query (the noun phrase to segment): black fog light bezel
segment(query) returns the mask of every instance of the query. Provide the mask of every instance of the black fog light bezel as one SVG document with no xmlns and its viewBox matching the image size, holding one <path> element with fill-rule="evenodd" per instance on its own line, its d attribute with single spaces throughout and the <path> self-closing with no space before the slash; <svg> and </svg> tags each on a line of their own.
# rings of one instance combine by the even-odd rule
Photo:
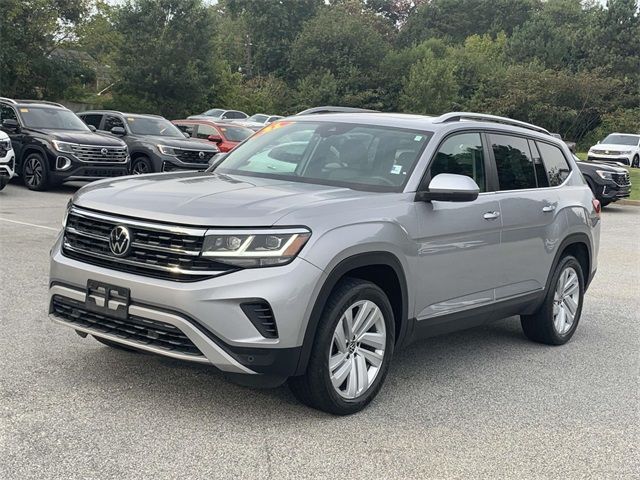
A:
<svg viewBox="0 0 640 480">
<path fill-rule="evenodd" d="M 72 165 L 72 160 L 65 156 L 58 156 L 56 159 L 56 170 L 59 171 L 65 171 L 70 169 Z"/>
</svg>

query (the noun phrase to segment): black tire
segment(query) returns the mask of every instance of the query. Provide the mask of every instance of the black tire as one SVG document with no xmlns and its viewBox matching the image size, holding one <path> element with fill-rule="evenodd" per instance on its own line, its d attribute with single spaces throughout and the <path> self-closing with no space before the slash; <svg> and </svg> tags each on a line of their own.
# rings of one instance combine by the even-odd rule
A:
<svg viewBox="0 0 640 480">
<path fill-rule="evenodd" d="M 379 287 L 372 283 L 358 279 L 347 278 L 340 281 L 331 294 L 320 319 L 306 372 L 304 375 L 290 378 L 288 382 L 291 390 L 297 399 L 306 405 L 325 412 L 337 415 L 347 415 L 355 413 L 366 407 L 379 392 L 387 374 L 391 362 L 395 340 L 395 335 L 393 311 L 386 295 Z M 384 318 L 386 334 L 386 342 L 383 360 L 377 375 L 369 387 L 363 394 L 353 399 L 345 399 L 338 394 L 331 383 L 328 361 L 328 357 L 333 339 L 333 334 L 343 313 L 356 302 L 361 300 L 373 301 L 379 308 Z"/>
<path fill-rule="evenodd" d="M 135 159 L 132 164 L 132 168 L 131 172 L 135 175 L 142 174 L 153 173 L 154 171 L 151 161 L 146 157 L 142 156 Z"/>
<path fill-rule="evenodd" d="M 9 182 L 9 180 L 5 177 L 0 177 L 0 191 L 4 189 Z"/>
<path fill-rule="evenodd" d="M 640 168 L 640 157 L 639 155 L 635 155 L 632 160 L 631 165 L 631 166 L 636 168 Z"/>
<path fill-rule="evenodd" d="M 25 186 L 31 190 L 38 191 L 43 191 L 49 188 L 50 184 L 50 178 L 49 169 L 47 163 L 40 153 L 30 153 L 24 160 L 22 166 L 22 176 Z"/>
<path fill-rule="evenodd" d="M 599 200 L 600 202 L 601 207 L 603 208 L 610 204 L 611 202 L 611 200 Z"/>
<path fill-rule="evenodd" d="M 559 262 L 555 270 L 543 303 L 536 313 L 529 315 L 521 315 L 521 324 L 526 337 L 533 341 L 549 345 L 562 345 L 569 341 L 573 335 L 579 323 L 583 303 L 584 293 L 584 274 L 581 266 L 577 259 L 570 255 L 565 255 Z M 579 297 L 573 323 L 569 329 L 564 334 L 559 334 L 554 325 L 554 305 L 556 298 L 556 287 L 561 274 L 569 267 L 576 271 L 578 282 L 578 291 Z"/>
<path fill-rule="evenodd" d="M 129 347 L 98 336 L 93 336 L 93 338 L 104 345 L 116 349 L 129 352 L 136 353 L 140 353 L 141 351 L 132 347 Z"/>
</svg>

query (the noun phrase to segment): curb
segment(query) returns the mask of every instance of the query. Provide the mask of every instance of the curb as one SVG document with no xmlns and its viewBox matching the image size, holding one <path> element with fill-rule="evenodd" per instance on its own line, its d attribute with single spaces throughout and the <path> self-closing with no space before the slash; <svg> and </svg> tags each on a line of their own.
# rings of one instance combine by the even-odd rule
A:
<svg viewBox="0 0 640 480">
<path fill-rule="evenodd" d="M 635 200 L 621 199 L 614 203 L 621 205 L 627 205 L 636 206 L 640 206 L 640 200 Z"/>
</svg>

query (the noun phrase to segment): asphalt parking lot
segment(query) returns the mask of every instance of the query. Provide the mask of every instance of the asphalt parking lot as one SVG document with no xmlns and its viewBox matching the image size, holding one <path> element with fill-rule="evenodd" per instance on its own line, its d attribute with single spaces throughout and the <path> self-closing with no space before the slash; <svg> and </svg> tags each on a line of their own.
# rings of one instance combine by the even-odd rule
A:
<svg viewBox="0 0 640 480">
<path fill-rule="evenodd" d="M 424 341 L 398 353 L 381 394 L 365 411 L 347 418 L 331 417 L 298 404 L 285 386 L 274 390 L 252 390 L 230 384 L 214 369 L 155 356 L 116 351 L 50 322 L 47 316 L 48 253 L 59 228 L 65 204 L 76 188 L 68 186 L 53 192 L 35 193 L 13 183 L 0 193 L 0 326 L 0 477 L 5 479 L 46 478 L 301 478 L 640 478 L 640 207 L 612 206 L 604 210 L 599 270 L 585 301 L 581 324 L 572 341 L 564 347 L 546 347 L 526 341 L 515 318 L 499 320 L 489 326 Z"/>
</svg>

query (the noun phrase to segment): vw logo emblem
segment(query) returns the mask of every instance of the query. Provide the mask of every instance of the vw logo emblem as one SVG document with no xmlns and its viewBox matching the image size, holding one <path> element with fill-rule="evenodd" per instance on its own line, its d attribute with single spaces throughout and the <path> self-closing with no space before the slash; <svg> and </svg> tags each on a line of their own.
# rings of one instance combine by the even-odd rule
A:
<svg viewBox="0 0 640 480">
<path fill-rule="evenodd" d="M 108 153 L 108 149 L 106 148 L 102 148 L 101 150 L 101 154 L 103 155 L 107 155 Z"/>
<path fill-rule="evenodd" d="M 111 251 L 115 256 L 122 257 L 126 256 L 129 253 L 131 245 L 131 236 L 130 232 L 128 228 L 124 226 L 118 225 L 112 229 L 109 238 L 109 246 Z"/>
<path fill-rule="evenodd" d="M 202 151 L 200 151 L 198 155 L 200 159 L 203 159 L 205 157 L 205 153 Z"/>
</svg>

